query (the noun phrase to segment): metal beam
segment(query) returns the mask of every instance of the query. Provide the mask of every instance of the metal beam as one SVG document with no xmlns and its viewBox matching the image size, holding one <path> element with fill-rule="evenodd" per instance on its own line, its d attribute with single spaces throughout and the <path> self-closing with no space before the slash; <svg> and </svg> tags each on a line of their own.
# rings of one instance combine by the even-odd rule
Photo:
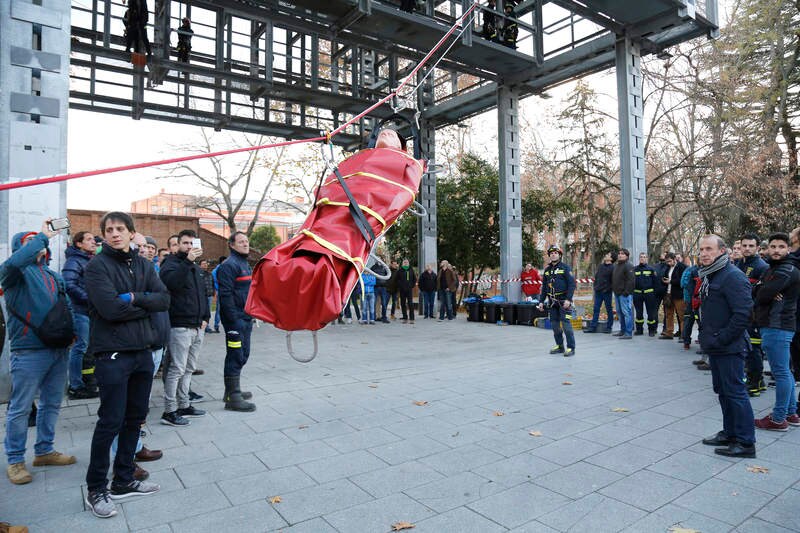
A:
<svg viewBox="0 0 800 533">
<path fill-rule="evenodd" d="M 622 245 L 630 250 L 633 257 L 637 257 L 639 253 L 648 252 L 646 190 L 643 127 L 643 93 L 639 46 L 627 38 L 622 38 L 616 44 L 616 64 L 619 119 L 621 199 L 622 203 Z"/>
<path fill-rule="evenodd" d="M 420 188 L 419 201 L 427 211 L 426 216 L 418 218 L 418 255 L 418 273 L 423 272 L 426 264 L 433 264 L 435 270 L 438 263 L 437 239 L 438 235 L 437 212 L 437 175 L 433 173 L 425 173 L 422 177 Z M 435 162 L 436 157 L 435 144 L 435 126 L 423 118 L 419 121 L 420 131 L 420 146 L 423 157 L 427 157 L 429 169 Z M 418 109 L 422 111 L 432 104 L 435 98 L 433 80 L 435 74 L 431 74 L 418 89 Z M 418 80 L 426 73 L 422 70 L 418 75 Z"/>
<path fill-rule="evenodd" d="M 551 3 L 555 4 L 564 9 L 574 13 L 603 27 L 617 34 L 623 34 L 625 29 L 624 25 L 599 12 L 595 9 L 591 9 L 573 0 L 550 0 Z"/>
</svg>

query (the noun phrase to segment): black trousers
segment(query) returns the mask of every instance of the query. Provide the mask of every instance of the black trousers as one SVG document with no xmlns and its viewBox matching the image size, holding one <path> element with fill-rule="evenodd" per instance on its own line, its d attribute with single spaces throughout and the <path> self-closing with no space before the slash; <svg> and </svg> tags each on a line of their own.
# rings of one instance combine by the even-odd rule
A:
<svg viewBox="0 0 800 533">
<path fill-rule="evenodd" d="M 746 358 L 745 365 L 746 373 L 748 380 L 757 385 L 763 374 L 763 353 L 760 334 L 757 327 L 751 325 L 748 330 L 751 346 Z"/>
<path fill-rule="evenodd" d="M 96 353 L 95 374 L 99 390 L 100 406 L 98 410 L 98 417 L 91 444 L 91 456 L 86 478 L 88 490 L 95 491 L 106 487 L 112 441 L 118 435 L 118 447 L 114 462 L 113 481 L 123 484 L 133 481 L 134 465 L 134 456 L 141 426 L 146 421 L 154 372 L 152 350 L 141 351 Z"/>
<path fill-rule="evenodd" d="M 647 320 L 648 332 L 656 333 L 658 320 L 658 301 L 654 292 L 648 293 L 633 293 L 633 302 L 635 313 L 635 317 L 634 321 L 636 332 L 643 333 L 644 324 L 645 322 L 644 314 L 646 310 Z"/>
<path fill-rule="evenodd" d="M 400 301 L 402 313 L 402 318 L 407 319 L 414 320 L 414 304 L 412 290 L 410 289 L 406 290 L 400 289 L 398 292 L 400 297 Z"/>
</svg>

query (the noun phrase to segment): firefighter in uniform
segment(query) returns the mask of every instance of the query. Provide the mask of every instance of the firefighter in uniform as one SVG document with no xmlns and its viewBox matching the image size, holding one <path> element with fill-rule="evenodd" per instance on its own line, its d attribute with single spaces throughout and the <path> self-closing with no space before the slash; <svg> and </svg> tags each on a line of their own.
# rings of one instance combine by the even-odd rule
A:
<svg viewBox="0 0 800 533">
<path fill-rule="evenodd" d="M 644 311 L 646 311 L 647 317 L 648 333 L 650 337 L 656 336 L 658 317 L 658 301 L 655 291 L 659 278 L 658 273 L 655 268 L 647 263 L 648 258 L 646 253 L 639 253 L 639 263 L 634 269 L 635 281 L 635 285 L 633 297 L 633 302 L 635 310 L 635 335 L 643 335 L 644 324 L 645 320 L 644 315 Z"/>
<path fill-rule="evenodd" d="M 749 396 L 754 397 L 760 396 L 760 393 L 767 390 L 763 377 L 763 354 L 760 334 L 757 328 L 752 322 L 748 328 L 750 340 L 750 348 L 745 361 L 746 379 L 746 384 Z M 745 234 L 741 240 L 741 252 L 743 257 L 736 266 L 746 275 L 753 287 L 757 284 L 762 276 L 769 266 L 758 254 L 760 240 L 756 234 Z"/>
<path fill-rule="evenodd" d="M 494 42 L 498 42 L 498 35 L 496 21 L 496 16 L 494 12 L 483 10 L 483 22 L 482 33 L 484 38 Z M 492 10 L 496 9 L 496 0 L 488 0 L 487 7 Z"/>
<path fill-rule="evenodd" d="M 513 49 L 516 49 L 516 44 L 518 36 L 518 25 L 515 19 L 505 18 L 502 33 L 502 39 L 501 44 Z M 505 5 L 504 12 L 507 17 L 514 17 L 513 5 L 509 3 Z"/>
<path fill-rule="evenodd" d="M 546 305 L 549 309 L 549 316 L 556 345 L 550 350 L 551 354 L 563 353 L 565 357 L 573 356 L 575 352 L 575 340 L 571 321 L 574 311 L 572 299 L 576 286 L 576 281 L 568 266 L 561 261 L 563 254 L 562 250 L 556 245 L 551 245 L 547 251 L 550 263 L 544 270 L 541 293 L 539 297 L 539 309 L 543 310 Z M 566 334 L 567 347 L 564 349 L 563 338 Z"/>
</svg>

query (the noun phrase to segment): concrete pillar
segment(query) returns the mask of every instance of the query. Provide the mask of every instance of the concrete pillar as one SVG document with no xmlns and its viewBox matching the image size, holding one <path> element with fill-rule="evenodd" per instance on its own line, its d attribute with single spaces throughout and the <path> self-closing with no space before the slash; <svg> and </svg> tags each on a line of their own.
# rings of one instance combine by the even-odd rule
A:
<svg viewBox="0 0 800 533">
<path fill-rule="evenodd" d="M 616 66 L 619 114 L 620 167 L 622 211 L 622 245 L 629 249 L 633 258 L 642 252 L 648 252 L 646 188 L 643 127 L 643 95 L 639 45 L 626 38 L 620 38 L 616 44 Z"/>
<path fill-rule="evenodd" d="M 502 279 L 518 278 L 522 270 L 522 233 L 519 150 L 519 91 L 505 86 L 500 86 L 497 91 L 499 167 L 499 208 L 500 230 L 500 263 Z M 517 302 L 520 298 L 521 283 L 516 282 L 502 284 L 502 294 L 510 301 Z"/>
<path fill-rule="evenodd" d="M 29 0 L 0 1 L 0 183 L 63 173 L 67 171 L 67 116 L 69 91 L 70 3 L 50 1 L 38 6 Z M 44 218 L 66 216 L 66 183 L 61 183 L 0 192 L 0 262 L 10 256 L 11 238 L 15 233 L 25 230 L 39 231 Z M 51 266 L 56 270 L 60 269 L 66 241 L 65 236 L 51 240 L 53 259 Z M 0 401 L 7 399 L 8 361 L 4 354 L 0 370 Z"/>
</svg>

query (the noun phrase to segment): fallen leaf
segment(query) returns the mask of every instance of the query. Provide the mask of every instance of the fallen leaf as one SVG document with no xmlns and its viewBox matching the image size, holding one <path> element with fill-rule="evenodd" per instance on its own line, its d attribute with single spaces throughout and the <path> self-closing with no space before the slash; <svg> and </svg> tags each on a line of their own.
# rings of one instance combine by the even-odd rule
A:
<svg viewBox="0 0 800 533">
<path fill-rule="evenodd" d="M 540 437 L 542 436 L 542 432 L 540 431 L 531 431 L 530 430 L 529 435 L 536 437 Z"/>
<path fill-rule="evenodd" d="M 415 528 L 415 525 L 408 522 L 402 521 L 392 525 L 392 531 L 398 531 L 402 530 Z"/>
<path fill-rule="evenodd" d="M 668 529 L 668 533 L 702 533 L 698 530 L 676 526 L 673 526 Z"/>
<path fill-rule="evenodd" d="M 492 414 L 497 417 L 504 416 L 504 413 L 500 411 L 496 411 Z"/>
<path fill-rule="evenodd" d="M 629 412 L 629 409 L 627 408 L 621 407 L 617 407 L 612 409 L 612 412 Z"/>
<path fill-rule="evenodd" d="M 306 429 L 310 426 L 307 425 L 301 425 L 297 428 L 301 430 Z"/>
<path fill-rule="evenodd" d="M 768 473 L 770 469 L 762 466 L 757 466 L 753 465 L 755 466 L 747 466 L 746 469 L 748 472 L 757 473 Z"/>
<path fill-rule="evenodd" d="M 740 494 L 737 492 L 732 492 L 731 495 L 733 496 L 737 496 Z"/>
<path fill-rule="evenodd" d="M 414 401 L 413 404 L 419 406 L 424 406 L 428 404 L 428 402 L 423 400 L 421 401 Z"/>
<path fill-rule="evenodd" d="M 569 381 L 566 381 L 562 382 L 562 385 L 572 385 L 573 383 Z"/>
<path fill-rule="evenodd" d="M 375 388 L 379 387 L 375 384 L 371 384 L 367 386 L 370 388 Z"/>
<path fill-rule="evenodd" d="M 281 503 L 282 500 L 280 496 L 274 496 L 268 499 L 271 504 L 273 504 Z"/>
</svg>

